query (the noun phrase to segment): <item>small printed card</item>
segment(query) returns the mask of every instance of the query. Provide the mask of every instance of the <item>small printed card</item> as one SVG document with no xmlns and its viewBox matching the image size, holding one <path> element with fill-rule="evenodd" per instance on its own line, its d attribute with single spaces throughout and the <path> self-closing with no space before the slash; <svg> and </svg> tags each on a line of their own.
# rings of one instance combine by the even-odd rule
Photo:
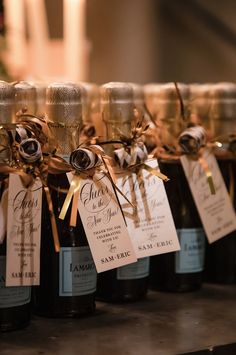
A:
<svg viewBox="0 0 236 355">
<path fill-rule="evenodd" d="M 7 233 L 7 255 L 6 278 L 6 286 L 22 286 L 39 285 L 40 278 L 39 274 L 40 270 L 40 249 L 41 227 L 42 186 L 41 182 L 37 179 L 30 188 L 25 188 L 22 183 L 19 176 L 11 173 L 9 176 L 8 204 Z"/>
<path fill-rule="evenodd" d="M 209 243 L 216 241 L 230 233 L 236 229 L 236 216 L 231 202 L 221 173 L 216 160 L 213 154 L 208 150 L 204 150 L 203 159 L 207 162 L 211 172 L 216 194 L 211 194 L 205 171 L 199 161 L 196 161 L 185 155 L 181 156 L 181 162 L 187 179 L 201 219 Z"/>
<path fill-rule="evenodd" d="M 6 234 L 6 230 L 7 212 L 7 203 L 8 189 L 5 189 L 2 195 L 0 202 L 0 244 L 2 244 L 5 238 Z"/>
<path fill-rule="evenodd" d="M 126 173 L 121 175 L 117 180 L 117 185 L 119 188 L 128 199 L 136 208 L 134 210 L 132 207 L 125 199 L 122 195 L 118 194 L 126 220 L 129 232 L 132 238 L 133 244 L 138 258 L 142 258 L 148 256 L 176 251 L 180 249 L 180 247 L 177 234 L 163 182 L 160 178 L 156 176 L 144 169 L 141 170 L 139 178 L 136 173 Z M 158 169 L 158 164 L 156 159 L 150 159 L 147 164 L 150 167 L 154 169 Z"/>
<path fill-rule="evenodd" d="M 93 175 L 93 179 L 81 179 L 78 203 L 78 209 L 86 234 L 93 258 L 96 266 L 97 272 L 101 272 L 112 269 L 138 261 L 137 260 L 134 249 L 121 211 L 114 190 L 110 181 L 103 173 L 97 172 Z M 67 174 L 69 180 L 71 181 L 72 177 L 71 173 Z"/>
</svg>

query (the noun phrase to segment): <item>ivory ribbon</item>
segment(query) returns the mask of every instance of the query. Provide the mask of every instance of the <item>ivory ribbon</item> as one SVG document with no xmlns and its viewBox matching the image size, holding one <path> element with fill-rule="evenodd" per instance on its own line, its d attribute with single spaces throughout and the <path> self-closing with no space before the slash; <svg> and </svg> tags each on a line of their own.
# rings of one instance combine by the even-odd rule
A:
<svg viewBox="0 0 236 355">
<path fill-rule="evenodd" d="M 49 212 L 50 214 L 50 219 L 51 223 L 52 231 L 54 242 L 54 247 L 56 252 L 59 252 L 60 250 L 60 245 L 58 233 L 56 221 L 51 198 L 50 192 L 48 186 L 44 186 L 44 189 L 47 200 Z"/>
<path fill-rule="evenodd" d="M 110 157 L 108 157 L 100 146 L 95 145 L 91 145 L 84 148 L 79 148 L 71 153 L 70 161 L 72 166 L 75 170 L 66 198 L 64 202 L 60 213 L 59 218 L 63 220 L 65 217 L 72 200 L 72 206 L 70 220 L 70 226 L 76 226 L 77 218 L 78 201 L 79 195 L 79 191 L 82 179 L 92 178 L 95 173 L 97 169 L 105 174 L 111 182 L 114 192 L 117 198 L 116 190 L 120 193 L 133 208 L 134 206 L 123 193 L 115 184 L 115 176 L 112 167 L 110 163 Z M 123 215 L 123 212 L 118 198 L 116 199 Z M 105 170 L 101 167 L 104 166 Z"/>
<path fill-rule="evenodd" d="M 76 194 L 77 190 L 79 193 L 79 190 L 81 182 L 81 178 L 78 174 L 74 174 L 73 178 L 70 184 L 70 187 L 63 205 L 61 211 L 59 215 L 59 218 L 63 220 L 64 219 L 70 204 L 72 197 L 73 199 L 73 197 L 75 193 L 78 198 L 78 195 Z M 76 226 L 77 210 L 77 206 L 79 205 L 75 203 L 76 201 L 74 197 L 72 212 L 70 221 L 70 225 L 72 226 Z"/>
<path fill-rule="evenodd" d="M 151 167 L 146 164 L 143 164 L 141 167 L 151 173 L 151 174 L 156 176 L 161 179 L 165 182 L 169 181 L 170 179 L 165 175 L 159 171 Z"/>
<path fill-rule="evenodd" d="M 205 172 L 209 186 L 211 193 L 212 194 L 216 194 L 216 192 L 213 180 L 212 173 L 207 162 L 203 157 L 199 157 L 198 160 L 202 167 Z"/>
</svg>

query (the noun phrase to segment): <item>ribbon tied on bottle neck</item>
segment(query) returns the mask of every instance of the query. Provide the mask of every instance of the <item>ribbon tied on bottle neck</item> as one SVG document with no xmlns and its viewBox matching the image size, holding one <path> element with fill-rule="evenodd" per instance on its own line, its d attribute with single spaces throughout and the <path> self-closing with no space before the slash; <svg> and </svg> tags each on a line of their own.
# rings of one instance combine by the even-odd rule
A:
<svg viewBox="0 0 236 355">
<path fill-rule="evenodd" d="M 194 160 L 198 160 L 205 173 L 210 190 L 212 195 L 216 193 L 216 192 L 212 174 L 211 170 L 207 161 L 203 156 L 204 148 L 206 145 L 206 133 L 203 127 L 196 125 L 197 126 L 192 126 L 185 129 L 180 135 L 178 139 L 179 146 L 181 147 L 183 153 L 190 157 Z"/>
<path fill-rule="evenodd" d="M 4 159 L 4 163 L 0 163 L 0 173 L 5 174 L 17 174 L 20 178 L 23 185 L 26 189 L 32 185 L 37 178 L 41 181 L 46 197 L 49 210 L 51 224 L 55 250 L 57 253 L 60 249 L 60 246 L 56 222 L 50 192 L 47 183 L 48 172 L 56 174 L 68 172 L 72 168 L 63 159 L 54 155 L 55 153 L 43 152 L 43 148 L 48 147 L 47 125 L 46 121 L 35 116 L 27 116 L 27 120 L 23 120 L 19 123 L 2 125 L 0 129 L 4 131 L 4 135 L 8 137 L 8 146 L 3 148 L 8 151 L 8 159 Z"/>
<path fill-rule="evenodd" d="M 114 158 L 120 168 L 123 169 L 128 170 L 137 174 L 137 176 L 141 177 L 140 171 L 144 169 L 153 175 L 154 175 L 166 182 L 169 178 L 156 169 L 151 167 L 147 163 L 149 158 L 153 158 L 153 156 L 149 156 L 145 145 L 140 139 L 142 135 L 144 135 L 149 127 L 148 125 L 143 128 L 140 120 L 131 132 L 131 137 L 127 137 L 123 135 L 120 136 L 120 143 L 124 146 L 114 150 Z"/>
<path fill-rule="evenodd" d="M 82 179 L 92 179 L 97 171 L 104 173 L 108 178 L 112 185 L 114 192 L 117 197 L 116 190 L 132 205 L 130 202 L 122 192 L 115 184 L 115 176 L 111 164 L 110 165 L 111 158 L 106 155 L 102 147 L 98 145 L 88 145 L 84 146 L 80 146 L 71 153 L 70 158 L 70 162 L 73 172 L 73 177 L 70 183 L 70 186 L 66 197 L 60 213 L 59 218 L 63 220 L 65 217 L 72 200 L 72 205 L 70 219 L 70 226 L 75 227 L 77 222 L 77 215 L 78 203 L 80 188 L 81 183 Z M 117 201 L 122 212 L 118 197 Z M 96 183 L 95 178 L 93 183 Z"/>
</svg>

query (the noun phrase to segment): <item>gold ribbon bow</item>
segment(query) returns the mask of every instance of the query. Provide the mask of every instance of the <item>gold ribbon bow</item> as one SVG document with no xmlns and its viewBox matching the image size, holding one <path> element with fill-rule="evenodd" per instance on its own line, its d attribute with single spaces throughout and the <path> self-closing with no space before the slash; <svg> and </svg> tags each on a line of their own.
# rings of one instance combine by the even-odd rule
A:
<svg viewBox="0 0 236 355">
<path fill-rule="evenodd" d="M 51 224 L 54 243 L 55 251 L 60 252 L 60 245 L 55 216 L 49 188 L 47 185 L 47 179 L 48 173 L 63 173 L 71 170 L 71 166 L 62 159 L 54 155 L 48 154 L 43 154 L 40 160 L 33 163 L 28 163 L 22 159 L 19 153 L 19 143 L 15 141 L 16 124 L 8 124 L 0 126 L 0 129 L 4 129 L 9 137 L 9 147 L 3 147 L 4 150 L 8 149 L 10 152 L 8 161 L 0 164 L 0 173 L 5 174 L 17 174 L 21 179 L 23 186 L 27 189 L 38 177 L 42 184 L 46 197 L 49 210 Z M 21 120 L 19 124 L 30 132 L 42 145 L 47 144 L 49 131 L 45 120 L 34 116 L 20 114 Z"/>
<path fill-rule="evenodd" d="M 98 157 L 97 164 L 88 169 L 77 169 L 73 166 L 71 170 L 74 168 L 72 182 L 71 180 L 70 186 L 59 216 L 59 218 L 63 220 L 65 217 L 72 200 L 72 204 L 70 220 L 70 226 L 76 227 L 77 215 L 78 201 L 80 189 L 81 181 L 83 179 L 91 178 L 92 180 L 96 171 L 100 171 L 104 173 L 107 177 L 111 183 L 118 202 L 120 208 L 123 215 L 123 212 L 121 206 L 117 197 L 116 191 L 118 191 L 126 200 L 133 208 L 133 205 L 116 185 L 115 182 L 115 176 L 111 164 L 111 158 L 105 154 L 102 148 L 95 145 L 86 145 L 84 148 L 92 153 Z M 75 152 L 84 147 L 80 146 Z"/>
<path fill-rule="evenodd" d="M 147 170 L 150 173 L 161 179 L 165 182 L 169 181 L 169 178 L 165 175 L 156 169 L 151 167 L 147 164 L 149 158 L 153 159 L 153 155 L 148 157 L 144 162 L 140 163 L 135 162 L 137 156 L 135 152 L 136 147 L 142 135 L 145 135 L 149 127 L 149 124 L 142 128 L 142 121 L 138 121 L 136 125 L 131 131 L 131 137 L 127 137 L 123 135 L 120 136 L 120 143 L 124 145 L 125 147 L 130 149 L 130 153 L 131 157 L 130 165 L 125 169 L 129 170 L 134 171 L 140 179 L 140 176 L 139 171 L 143 169 Z"/>
</svg>

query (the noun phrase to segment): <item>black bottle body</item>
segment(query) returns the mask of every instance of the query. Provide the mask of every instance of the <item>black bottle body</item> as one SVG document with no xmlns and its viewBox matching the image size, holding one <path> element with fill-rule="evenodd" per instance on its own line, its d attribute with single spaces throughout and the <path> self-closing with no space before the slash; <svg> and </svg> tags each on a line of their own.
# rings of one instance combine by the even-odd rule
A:
<svg viewBox="0 0 236 355">
<path fill-rule="evenodd" d="M 96 296 L 98 300 L 110 302 L 134 302 L 145 298 L 148 289 L 149 267 L 150 258 L 146 257 L 138 260 L 137 262 L 115 269 L 100 273 L 98 275 L 97 291 Z"/>
<path fill-rule="evenodd" d="M 206 251 L 206 259 L 205 280 L 209 282 L 227 284 L 231 284 L 236 282 L 236 230 L 221 239 L 213 243 L 208 245 Z M 236 159 L 218 159 L 218 163 L 225 183 L 229 192 L 231 184 L 235 185 L 236 169 Z M 235 188 L 233 192 L 234 198 L 233 203 L 235 209 L 236 203 Z"/>
<path fill-rule="evenodd" d="M 171 180 L 164 184 L 166 190 L 170 206 L 180 243 L 181 251 L 164 254 L 151 257 L 150 272 L 150 289 L 174 292 L 185 292 L 197 290 L 201 287 L 204 262 L 205 246 L 205 237 L 197 211 L 182 167 L 179 160 L 175 161 L 160 160 L 159 165 L 162 172 L 167 175 Z"/>
<path fill-rule="evenodd" d="M 69 227 L 70 208 L 68 211 L 65 220 L 59 220 L 59 216 L 66 194 L 58 191 L 61 189 L 68 189 L 69 185 L 68 180 L 64 173 L 59 175 L 50 175 L 48 180 L 49 184 L 54 187 L 51 190 L 51 195 L 56 218 L 61 248 L 59 253 L 55 252 L 47 204 L 45 196 L 43 200 L 41 254 L 40 285 L 34 288 L 33 306 L 36 314 L 49 317 L 78 317 L 91 314 L 95 311 L 96 271 L 83 227 L 79 215 L 77 215 L 77 227 Z"/>
<path fill-rule="evenodd" d="M 28 325 L 30 321 L 31 313 L 30 301 L 31 295 L 31 288 L 27 286 L 5 287 L 6 267 L 6 239 L 0 246 L 0 331 L 10 331 L 20 329 Z M 4 191 L 0 191 L 0 197 L 1 199 L 2 192 Z M 2 184 L 2 190 L 4 187 L 2 182 Z"/>
</svg>

